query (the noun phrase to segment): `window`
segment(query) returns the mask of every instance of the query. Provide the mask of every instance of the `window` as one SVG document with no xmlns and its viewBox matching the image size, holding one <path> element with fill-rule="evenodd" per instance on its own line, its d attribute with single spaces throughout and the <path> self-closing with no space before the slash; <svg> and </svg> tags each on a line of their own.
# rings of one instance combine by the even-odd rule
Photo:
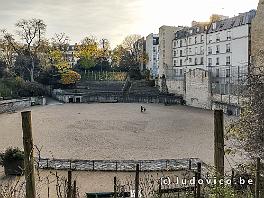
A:
<svg viewBox="0 0 264 198">
<path fill-rule="evenodd" d="M 173 45 L 175 49 L 176 46 L 176 41 L 173 41 Z"/>
<path fill-rule="evenodd" d="M 230 52 L 231 50 L 230 44 L 226 44 L 226 52 Z"/>
<path fill-rule="evenodd" d="M 183 70 L 181 68 L 180 70 L 180 76 L 184 75 L 183 74 Z"/>
<path fill-rule="evenodd" d="M 212 54 L 212 47 L 208 47 L 208 54 Z"/>
<path fill-rule="evenodd" d="M 231 32 L 229 30 L 227 33 L 227 40 L 231 40 Z"/>
<path fill-rule="evenodd" d="M 173 51 L 173 56 L 176 57 L 176 50 Z"/>
<path fill-rule="evenodd" d="M 226 69 L 226 77 L 230 77 L 230 69 Z"/>
<path fill-rule="evenodd" d="M 220 42 L 220 34 L 219 32 L 216 36 L 216 42 Z"/>
<path fill-rule="evenodd" d="M 181 58 L 183 54 L 182 51 L 183 50 L 180 50 L 180 54 Z"/>
<path fill-rule="evenodd" d="M 209 37 L 208 42 L 211 43 L 212 43 L 212 35 L 209 35 Z"/>
<path fill-rule="evenodd" d="M 189 54 L 193 53 L 192 52 L 192 49 L 190 47 L 189 49 Z"/>
<path fill-rule="evenodd" d="M 195 44 L 197 44 L 197 37 L 195 37 Z"/>
<path fill-rule="evenodd" d="M 198 63 L 197 58 L 195 58 L 195 65 L 199 64 Z"/>
<path fill-rule="evenodd" d="M 220 64 L 219 57 L 217 57 L 216 60 L 216 65 L 219 65 Z"/>
<path fill-rule="evenodd" d="M 216 69 L 216 77 L 219 77 L 220 76 L 220 72 L 219 69 Z"/>
<path fill-rule="evenodd" d="M 180 66 L 182 66 L 182 59 L 180 59 Z"/>
<path fill-rule="evenodd" d="M 153 48 L 153 52 L 156 52 L 156 48 L 154 46 Z"/>
<path fill-rule="evenodd" d="M 212 58 L 208 58 L 208 66 L 212 66 Z"/>
<path fill-rule="evenodd" d="M 189 38 L 189 44 L 191 44 L 192 40 L 193 39 Z"/>
<path fill-rule="evenodd" d="M 192 63 L 192 58 L 189 58 L 189 63 Z"/>
<path fill-rule="evenodd" d="M 205 41 L 204 40 L 204 35 L 201 35 L 201 42 Z"/>
<path fill-rule="evenodd" d="M 200 54 L 203 54 L 204 52 L 204 47 L 202 45 L 200 48 Z"/>
<path fill-rule="evenodd" d="M 180 40 L 180 47 L 182 47 L 182 40 Z"/>
<path fill-rule="evenodd" d="M 220 53 L 220 45 L 217 45 L 216 48 L 216 54 Z"/>
<path fill-rule="evenodd" d="M 173 65 L 176 66 L 177 64 L 176 60 L 173 60 Z"/>
<path fill-rule="evenodd" d="M 195 47 L 195 54 L 198 54 L 198 49 L 199 48 Z"/>
<path fill-rule="evenodd" d="M 204 63 L 204 58 L 202 56 L 201 59 L 200 64 L 203 65 Z"/>
<path fill-rule="evenodd" d="M 226 58 L 226 65 L 230 65 L 231 63 L 231 58 L 232 57 L 228 56 Z"/>
</svg>

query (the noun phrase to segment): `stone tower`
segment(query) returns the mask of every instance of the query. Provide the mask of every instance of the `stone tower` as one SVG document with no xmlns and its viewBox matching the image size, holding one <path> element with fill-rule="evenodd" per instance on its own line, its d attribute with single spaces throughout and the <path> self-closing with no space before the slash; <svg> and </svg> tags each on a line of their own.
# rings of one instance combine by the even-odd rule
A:
<svg viewBox="0 0 264 198">
<path fill-rule="evenodd" d="M 251 35 L 252 41 L 251 54 L 252 52 L 252 61 L 254 69 L 254 71 L 258 73 L 260 72 L 264 74 L 264 0 L 259 0 L 256 17 L 254 19 L 252 23 Z"/>
</svg>

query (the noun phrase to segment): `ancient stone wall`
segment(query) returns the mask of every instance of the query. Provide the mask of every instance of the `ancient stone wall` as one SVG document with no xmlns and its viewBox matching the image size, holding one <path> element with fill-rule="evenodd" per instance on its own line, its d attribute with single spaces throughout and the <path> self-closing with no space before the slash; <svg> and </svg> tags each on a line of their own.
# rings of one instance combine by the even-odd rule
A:
<svg viewBox="0 0 264 198">
<path fill-rule="evenodd" d="M 186 104 L 190 106 L 207 109 L 211 109 L 211 88 L 210 84 L 208 71 L 207 71 L 200 69 L 196 69 L 190 71 L 186 73 L 186 94 L 185 96 Z"/>
<path fill-rule="evenodd" d="M 31 97 L 33 98 L 18 99 L 8 100 L 4 100 L 0 101 L 0 114 L 2 113 L 11 112 L 15 112 L 13 111 L 24 109 L 29 107 L 33 105 L 46 105 L 46 98 L 42 97 Z"/>
</svg>

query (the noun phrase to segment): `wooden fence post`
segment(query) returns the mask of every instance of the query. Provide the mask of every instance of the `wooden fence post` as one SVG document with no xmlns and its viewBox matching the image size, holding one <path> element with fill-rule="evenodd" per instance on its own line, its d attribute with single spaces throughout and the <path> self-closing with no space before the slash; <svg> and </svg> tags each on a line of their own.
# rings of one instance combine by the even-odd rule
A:
<svg viewBox="0 0 264 198">
<path fill-rule="evenodd" d="M 197 194 L 196 192 L 197 198 L 199 198 L 201 197 L 201 186 L 198 182 L 200 178 L 201 180 L 201 164 L 199 161 L 197 164 L 197 182 L 196 180 L 197 184 Z"/>
<path fill-rule="evenodd" d="M 255 198 L 259 198 L 260 196 L 260 191 L 259 193 L 260 187 L 260 158 L 257 158 L 256 163 L 256 174 L 255 178 L 256 176 L 255 181 Z"/>
<path fill-rule="evenodd" d="M 189 164 L 188 169 L 191 170 L 192 168 L 192 159 L 189 159 Z"/>
<path fill-rule="evenodd" d="M 139 196 L 139 164 L 136 165 L 136 169 L 135 184 L 135 198 L 138 198 Z"/>
<path fill-rule="evenodd" d="M 77 198 L 77 191 L 76 180 L 74 180 L 73 189 L 73 198 Z"/>
<path fill-rule="evenodd" d="M 25 170 L 26 190 L 26 198 L 35 198 L 36 196 L 35 185 L 34 170 L 34 166 L 33 147 L 32 130 L 31 115 L 31 111 L 26 111 L 21 113 L 22 117 L 23 140 L 24 150 L 24 156 Z"/>
<path fill-rule="evenodd" d="M 118 178 L 114 177 L 114 198 L 117 198 L 117 179 Z"/>
<path fill-rule="evenodd" d="M 72 171 L 68 171 L 68 175 L 67 188 L 67 198 L 73 198 L 71 197 L 72 193 Z"/>
<path fill-rule="evenodd" d="M 214 163 L 216 170 L 216 172 L 217 176 L 222 178 L 224 175 L 224 125 L 223 114 L 223 110 L 215 110 L 214 113 Z"/>
</svg>

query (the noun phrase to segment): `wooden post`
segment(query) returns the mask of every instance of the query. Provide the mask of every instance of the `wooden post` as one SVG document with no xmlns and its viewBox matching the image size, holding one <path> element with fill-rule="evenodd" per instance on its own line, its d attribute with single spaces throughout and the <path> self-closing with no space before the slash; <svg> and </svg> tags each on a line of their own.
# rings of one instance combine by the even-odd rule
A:
<svg viewBox="0 0 264 198">
<path fill-rule="evenodd" d="M 224 175 L 224 125 L 223 114 L 223 110 L 215 110 L 214 113 L 214 163 L 216 170 L 216 172 L 217 176 L 222 178 Z"/>
<path fill-rule="evenodd" d="M 136 169 L 135 184 L 135 198 L 138 198 L 139 196 L 139 164 L 136 165 Z"/>
<path fill-rule="evenodd" d="M 68 175 L 67 188 L 67 198 L 73 198 L 71 197 L 72 193 L 72 171 L 68 171 Z"/>
<path fill-rule="evenodd" d="M 118 178 L 114 177 L 114 198 L 117 198 L 117 179 Z"/>
<path fill-rule="evenodd" d="M 196 193 L 197 197 L 198 198 L 202 197 L 201 196 L 201 186 L 202 185 L 198 184 L 198 180 L 201 179 L 201 164 L 199 161 L 197 164 L 197 195 Z"/>
<path fill-rule="evenodd" d="M 234 179 L 235 173 L 233 168 L 232 168 L 231 181 L 231 186 L 234 187 Z"/>
<path fill-rule="evenodd" d="M 77 191 L 76 180 L 74 180 L 73 189 L 73 198 L 77 198 Z"/>
<path fill-rule="evenodd" d="M 26 198 L 35 198 L 36 196 L 35 186 L 34 169 L 33 147 L 32 131 L 31 116 L 31 111 L 26 111 L 21 113 L 22 117 L 23 140 L 24 150 L 24 158 L 25 170 L 26 190 Z"/>
<path fill-rule="evenodd" d="M 257 158 L 256 163 L 256 174 L 255 178 L 256 176 L 255 181 L 255 198 L 259 198 L 260 196 L 260 190 L 259 192 L 260 188 L 260 158 Z"/>
<path fill-rule="evenodd" d="M 191 170 L 192 168 L 192 161 L 193 160 L 189 159 L 189 164 L 188 169 Z"/>
</svg>

